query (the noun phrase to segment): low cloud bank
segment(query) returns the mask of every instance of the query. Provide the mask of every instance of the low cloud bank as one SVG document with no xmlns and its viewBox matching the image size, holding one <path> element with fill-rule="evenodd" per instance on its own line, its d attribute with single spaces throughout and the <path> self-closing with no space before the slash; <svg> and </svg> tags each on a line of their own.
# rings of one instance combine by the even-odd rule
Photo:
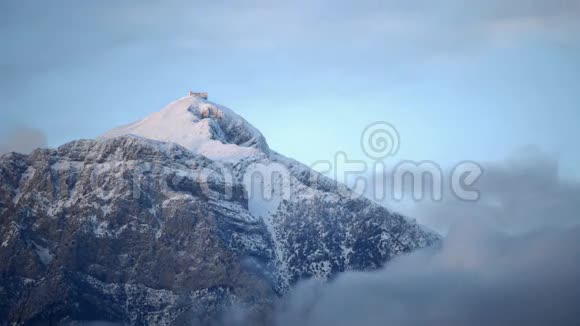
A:
<svg viewBox="0 0 580 326">
<path fill-rule="evenodd" d="M 439 201 L 433 201 L 430 196 L 431 184 L 427 184 L 423 187 L 424 199 L 412 202 L 411 186 L 405 187 L 404 201 L 398 203 L 392 200 L 387 200 L 386 205 L 410 217 L 442 234 L 446 234 L 453 225 L 468 220 L 481 222 L 505 232 L 514 234 L 531 231 L 547 227 L 560 226 L 568 227 L 580 224 L 580 182 L 560 176 L 558 159 L 533 147 L 519 149 L 520 150 L 501 162 L 481 162 L 483 173 L 474 185 L 474 189 L 478 190 L 480 197 L 477 201 L 467 201 L 457 198 L 446 185 L 443 191 L 443 198 Z M 371 178 L 379 181 L 381 176 Z M 445 175 L 445 181 L 450 178 Z"/>
<path fill-rule="evenodd" d="M 299 284 L 276 308 L 275 325 L 282 326 L 349 326 L 482 325 L 580 325 L 580 224 L 580 184 L 576 181 L 562 179 L 558 171 L 558 161 L 530 148 L 503 162 L 484 164 L 484 174 L 478 184 L 482 199 L 476 202 L 464 202 L 448 194 L 440 202 L 420 201 L 407 208 L 406 213 L 442 233 L 445 237 L 439 247 L 418 251 L 391 261 L 383 269 L 373 272 L 346 272 L 327 284 L 313 279 Z"/>
<path fill-rule="evenodd" d="M 17 152 L 27 154 L 37 148 L 42 148 L 47 147 L 47 137 L 42 131 L 35 129 L 26 127 L 22 127 L 11 130 L 0 138 L 0 155 L 10 152 Z"/>
<path fill-rule="evenodd" d="M 506 235 L 481 224 L 468 222 L 451 229 L 441 248 L 422 251 L 391 261 L 382 271 L 363 273 L 346 273 L 326 285 L 312 280 L 299 285 L 280 307 L 277 317 L 277 324 L 282 326 L 299 325 L 367 326 L 382 325 L 578 325 L 580 321 L 580 311 L 576 308 L 580 298 L 580 227 L 544 230 L 517 236 Z"/>
</svg>

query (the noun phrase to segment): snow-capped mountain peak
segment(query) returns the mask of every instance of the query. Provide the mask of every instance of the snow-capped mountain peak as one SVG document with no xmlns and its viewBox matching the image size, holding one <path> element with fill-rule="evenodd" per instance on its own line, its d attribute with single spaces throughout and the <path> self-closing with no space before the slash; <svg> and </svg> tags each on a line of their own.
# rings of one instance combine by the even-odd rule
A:
<svg viewBox="0 0 580 326">
<path fill-rule="evenodd" d="M 269 148 L 263 135 L 251 124 L 228 108 L 194 96 L 187 96 L 174 101 L 160 111 L 156 112 L 141 120 L 131 124 L 114 129 L 101 136 L 101 138 L 112 138 L 124 135 L 135 135 L 150 139 L 180 144 L 195 153 L 201 154 L 213 160 L 228 161 L 236 161 L 242 158 L 258 155 L 262 153 L 269 154 Z"/>
<path fill-rule="evenodd" d="M 96 317 L 125 324 L 189 325 L 198 317 L 201 324 L 212 324 L 221 312 L 234 306 L 247 307 L 258 321 L 267 321 L 277 297 L 284 295 L 301 280 L 313 278 L 328 279 L 348 270 L 375 270 L 396 256 L 437 243 L 440 237 L 408 219 L 353 193 L 302 164 L 270 150 L 260 132 L 229 109 L 196 97 L 185 97 L 138 122 L 113 130 L 97 140 L 74 141 L 54 149 L 38 149 L 29 155 L 15 154 L 0 156 L 0 262 L 0 306 L 0 316 L 18 325 L 47 320 L 64 321 L 90 320 Z"/>
</svg>

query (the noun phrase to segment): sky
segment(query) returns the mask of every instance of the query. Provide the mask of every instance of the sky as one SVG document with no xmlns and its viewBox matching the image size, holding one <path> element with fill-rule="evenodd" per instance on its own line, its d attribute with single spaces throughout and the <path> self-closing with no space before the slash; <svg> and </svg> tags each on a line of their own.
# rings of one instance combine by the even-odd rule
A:
<svg viewBox="0 0 580 326">
<path fill-rule="evenodd" d="M 112 128 L 138 120 L 191 90 L 208 91 L 211 100 L 230 107 L 260 129 L 273 149 L 306 163 L 333 158 L 337 151 L 345 151 L 351 158 L 366 159 L 360 148 L 360 135 L 365 126 L 376 121 L 387 121 L 396 127 L 402 137 L 397 159 L 432 160 L 446 166 L 462 160 L 493 160 L 503 158 L 523 146 L 534 145 L 559 159 L 562 174 L 580 178 L 580 152 L 576 143 L 580 136 L 580 40 L 580 0 L 455 1 L 357 1 L 301 0 L 290 2 L 258 0 L 229 2 L 223 1 L 103 1 L 92 3 L 64 0 L 53 2 L 5 0 L 0 5 L 0 135 L 4 148 L 20 150 L 23 132 L 33 133 L 21 151 L 37 146 L 57 146 L 75 139 L 96 137 Z"/>
<path fill-rule="evenodd" d="M 272 149 L 308 164 L 321 160 L 331 160 L 342 150 L 351 159 L 370 160 L 361 148 L 361 135 L 367 126 L 380 120 L 390 123 L 400 134 L 400 149 L 392 160 L 432 161 L 447 169 L 468 159 L 479 163 L 485 172 L 478 185 L 482 199 L 465 203 L 446 193 L 441 201 L 414 202 L 411 206 L 388 204 L 444 236 L 441 247 L 400 257 L 377 272 L 349 272 L 326 284 L 306 280 L 277 306 L 277 325 L 383 325 L 386 320 L 398 325 L 421 325 L 427 320 L 447 325 L 569 325 L 578 325 L 580 249 L 580 149 L 580 0 L 399 1 L 255 0 L 233 2 L 104 0 L 99 2 L 3 0 L 0 4 L 0 152 L 29 151 L 36 147 L 54 147 L 78 138 L 94 138 L 115 127 L 138 120 L 192 90 L 209 92 L 210 100 L 231 108 L 262 131 Z M 227 315 L 234 325 L 243 325 L 243 315 Z M 366 175 L 371 182 L 382 175 Z"/>
</svg>

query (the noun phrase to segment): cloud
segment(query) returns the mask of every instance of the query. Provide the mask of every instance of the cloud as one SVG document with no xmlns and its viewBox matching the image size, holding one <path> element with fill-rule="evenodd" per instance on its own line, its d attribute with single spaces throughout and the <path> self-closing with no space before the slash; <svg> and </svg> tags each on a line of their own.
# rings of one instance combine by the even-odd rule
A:
<svg viewBox="0 0 580 326">
<path fill-rule="evenodd" d="M 568 180 L 560 175 L 558 158 L 544 153 L 533 147 L 529 147 L 520 150 L 511 157 L 502 162 L 494 162 L 482 163 L 483 174 L 474 186 L 480 192 L 480 199 L 476 201 L 464 201 L 454 196 L 452 192 L 444 189 L 442 201 L 431 201 L 427 195 L 426 199 L 409 204 L 399 205 L 391 201 L 387 206 L 391 206 L 443 234 L 454 224 L 467 220 L 477 220 L 509 233 L 520 233 L 551 226 L 571 226 L 580 223 L 580 183 L 574 180 Z M 429 192 L 432 187 L 426 186 L 425 191 Z"/>
<path fill-rule="evenodd" d="M 309 1 L 301 0 L 290 3 L 279 1 L 246 1 L 233 4 L 220 1 L 202 5 L 193 5 L 180 0 L 161 3 L 149 2 L 129 2 L 117 12 L 130 19 L 124 22 L 167 32 L 168 28 L 158 28 L 168 20 L 173 20 L 177 17 L 190 19 L 178 19 L 176 28 L 170 29 L 183 35 L 204 36 L 211 40 L 215 35 L 221 41 L 261 37 L 269 38 L 273 43 L 278 38 L 295 41 L 306 40 L 341 40 L 350 39 L 354 41 L 369 36 L 410 35 L 419 31 L 433 37 L 444 38 L 452 34 L 458 34 L 486 28 L 499 22 L 524 21 L 536 21 L 539 26 L 532 28 L 570 27 L 580 15 L 580 3 L 576 0 L 560 0 L 548 2 L 541 0 L 489 1 L 471 1 L 445 0 L 435 3 L 431 1 L 416 1 L 412 3 L 396 0 L 378 2 L 366 0 L 357 2 L 347 1 Z M 193 29 L 184 27 L 198 27 Z"/>
<path fill-rule="evenodd" d="M 6 49 L 0 56 L 4 62 L 23 62 L 20 68 L 31 67 L 35 70 L 42 70 L 55 63 L 64 64 L 99 56 L 113 49 L 138 44 L 151 44 L 201 51 L 214 50 L 218 51 L 261 50 L 328 51 L 337 56 L 336 49 L 352 50 L 354 44 L 364 50 L 373 49 L 381 54 L 428 55 L 435 53 L 455 52 L 474 45 L 487 45 L 508 40 L 515 42 L 522 38 L 539 35 L 544 39 L 560 39 L 572 38 L 577 41 L 577 33 L 580 27 L 580 3 L 576 0 L 560 0 L 548 2 L 543 0 L 487 1 L 471 1 L 445 0 L 437 2 L 420 0 L 412 2 L 397 0 L 379 2 L 366 0 L 356 2 L 323 0 L 315 1 L 300 0 L 292 2 L 257 0 L 232 3 L 223 1 L 207 3 L 173 0 L 163 2 L 130 0 L 119 3 L 100 2 L 95 4 L 64 0 L 58 6 L 41 3 L 37 1 L 6 2 L 0 15 L 0 36 L 6 43 Z"/>
<path fill-rule="evenodd" d="M 577 305 L 580 299 L 580 184 L 576 181 L 563 179 L 559 176 L 557 160 L 533 148 L 526 148 L 502 162 L 484 164 L 484 177 L 480 180 L 481 202 L 466 203 L 447 195 L 441 203 L 418 202 L 413 212 L 423 214 L 419 220 L 439 229 L 446 235 L 440 246 L 417 251 L 389 262 L 381 270 L 372 272 L 346 272 L 326 284 L 313 279 L 298 284 L 287 297 L 283 298 L 275 310 L 275 326 L 303 325 L 308 326 L 370 326 L 391 325 L 404 326 L 427 325 L 463 326 L 514 325 L 579 325 L 580 321 Z"/>
<path fill-rule="evenodd" d="M 346 273 L 326 285 L 311 280 L 298 286 L 278 310 L 277 324 L 282 326 L 291 325 L 320 326 L 441 325 L 577 325 L 580 321 L 577 307 L 580 297 L 580 229 L 549 230 L 518 236 L 511 236 L 497 232 L 477 223 L 466 223 L 452 229 L 439 250 L 418 252 L 392 261 L 382 271 L 363 273 Z"/>
<path fill-rule="evenodd" d="M 517 46 L 520 42 L 530 39 L 538 39 L 563 43 L 578 43 L 577 33 L 580 29 L 580 3 L 576 0 L 561 0 L 549 2 L 539 0 L 491 1 L 471 1 L 445 0 L 436 2 L 430 1 L 356 1 L 309 1 L 301 0 L 290 2 L 257 0 L 230 4 L 220 2 L 204 5 L 193 5 L 179 1 L 160 4 L 152 3 L 130 3 L 122 9 L 121 15 L 131 19 L 119 20 L 124 26 L 120 29 L 162 40 L 168 40 L 174 46 L 181 46 L 198 51 L 216 50 L 245 51 L 273 51 L 280 50 L 314 54 L 321 52 L 344 56 L 351 52 L 374 53 L 385 60 L 415 61 L 426 57 L 463 53 L 469 49 L 502 46 Z"/>
<path fill-rule="evenodd" d="M 517 46 L 529 38 L 537 38 L 554 49 L 552 42 L 579 44 L 580 16 L 576 1 L 562 0 L 550 2 L 531 0 L 501 1 L 470 1 L 445 0 L 439 1 L 360 1 L 300 0 L 292 2 L 257 0 L 235 2 L 217 1 L 207 2 L 176 0 L 162 1 L 83 2 L 68 0 L 61 0 L 56 4 L 34 0 L 8 1 L 0 3 L 0 40 L 4 43 L 0 55 L 0 94 L 10 115 L 23 119 L 21 112 L 37 113 L 39 100 L 74 118 L 79 104 L 72 105 L 71 97 L 77 97 L 88 89 L 99 89 L 104 99 L 107 94 L 118 97 L 149 84 L 159 87 L 154 80 L 171 79 L 180 86 L 191 82 L 191 74 L 198 75 L 201 84 L 226 75 L 234 83 L 239 79 L 258 84 L 273 78 L 280 78 L 279 84 L 289 83 L 280 76 L 295 69 L 307 76 L 341 75 L 348 80 L 364 76 L 370 91 L 385 79 L 392 80 L 397 88 L 407 78 L 422 79 L 430 59 L 451 56 L 472 59 L 479 50 L 501 45 Z M 92 92 L 86 98 L 89 105 L 103 100 Z M 140 82 L 140 75 L 156 77 L 146 79 L 147 83 Z M 32 91 L 38 95 L 33 99 L 29 96 Z M 324 80 L 312 82 L 324 86 Z M 7 120 L 1 111 L 0 120 Z M 296 84 L 304 84 L 291 78 Z"/>
<path fill-rule="evenodd" d="M 28 153 L 37 148 L 47 147 L 47 139 L 45 134 L 41 130 L 25 127 L 21 127 L 19 128 L 15 128 L 9 131 L 0 138 L 0 155 L 10 152 Z"/>
</svg>

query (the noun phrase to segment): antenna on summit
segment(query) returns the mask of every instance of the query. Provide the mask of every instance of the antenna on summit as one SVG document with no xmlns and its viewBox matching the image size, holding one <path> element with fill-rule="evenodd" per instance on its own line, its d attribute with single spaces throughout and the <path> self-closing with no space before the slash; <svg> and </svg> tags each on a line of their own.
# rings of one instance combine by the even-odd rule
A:
<svg viewBox="0 0 580 326">
<path fill-rule="evenodd" d="M 208 99 L 208 93 L 206 92 L 197 92 L 189 91 L 189 96 L 192 97 L 198 97 L 203 99 L 206 100 Z"/>
</svg>

